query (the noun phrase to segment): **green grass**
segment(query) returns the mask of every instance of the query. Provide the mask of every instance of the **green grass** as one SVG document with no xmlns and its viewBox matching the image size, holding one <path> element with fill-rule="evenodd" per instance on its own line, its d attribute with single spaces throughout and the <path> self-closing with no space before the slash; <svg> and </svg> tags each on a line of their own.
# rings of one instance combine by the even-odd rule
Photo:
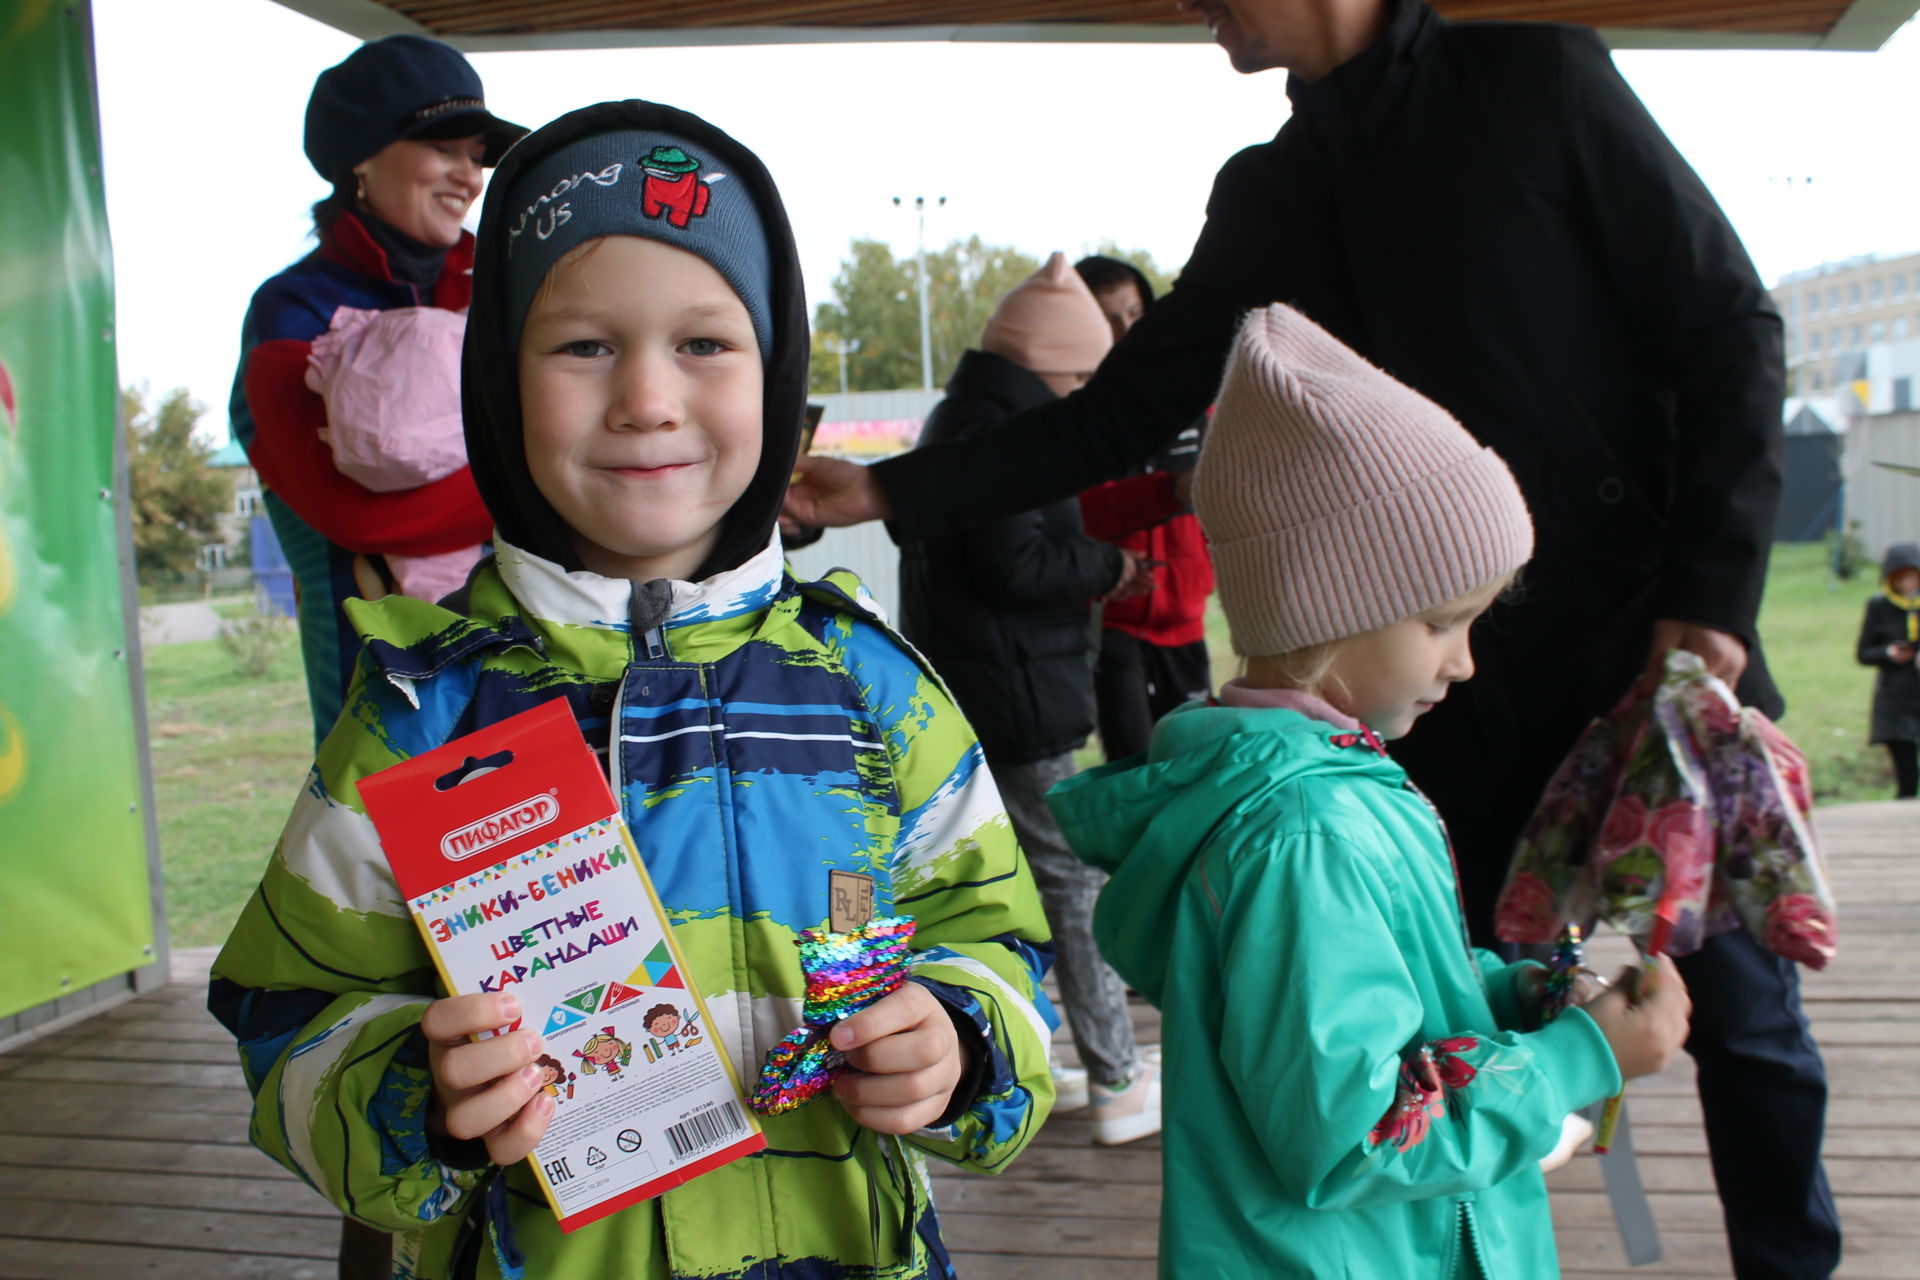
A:
<svg viewBox="0 0 1920 1280">
<path fill-rule="evenodd" d="M 1873 670 L 1856 663 L 1854 649 L 1865 602 L 1879 588 L 1870 567 L 1846 582 L 1830 583 L 1826 549 L 1815 543 L 1776 546 L 1760 619 L 1760 632 L 1770 668 L 1789 705 L 1781 725 L 1807 755 L 1819 805 L 1891 798 L 1892 771 L 1884 749 L 1867 744 Z"/>
<path fill-rule="evenodd" d="M 146 649 L 145 654 L 154 780 L 170 939 L 175 946 L 203 946 L 221 942 L 260 875 L 312 758 L 311 725 L 297 644 L 290 636 L 264 679 L 249 680 L 237 675 L 232 661 L 215 640 Z"/>
</svg>

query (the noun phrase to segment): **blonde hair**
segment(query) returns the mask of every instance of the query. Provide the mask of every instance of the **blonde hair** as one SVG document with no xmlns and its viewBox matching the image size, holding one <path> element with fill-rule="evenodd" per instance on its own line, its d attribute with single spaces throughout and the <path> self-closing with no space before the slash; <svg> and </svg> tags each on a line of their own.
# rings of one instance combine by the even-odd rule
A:
<svg viewBox="0 0 1920 1280">
<path fill-rule="evenodd" d="M 537 286 L 527 308 L 526 316 L 530 317 L 551 299 L 556 277 L 562 268 L 586 261 L 604 245 L 607 237 L 600 236 L 582 242 L 568 250 L 553 262 Z"/>
<path fill-rule="evenodd" d="M 1277 681 L 1280 686 L 1294 689 L 1317 697 L 1328 684 L 1328 679 L 1339 649 L 1350 636 L 1309 645 L 1279 654 L 1242 656 L 1239 673 L 1245 678 L 1258 664 L 1262 684 Z"/>
<path fill-rule="evenodd" d="M 1304 646 L 1278 654 L 1242 656 L 1239 673 L 1243 678 L 1259 665 L 1259 683 L 1294 689 L 1312 696 L 1323 696 L 1326 689 L 1340 683 L 1336 678 L 1329 680 L 1339 651 L 1354 636 L 1345 636 Z M 1458 598 L 1465 599 L 1485 596 L 1488 606 L 1502 599 L 1513 600 L 1519 593 L 1520 570 L 1516 569 Z"/>
</svg>

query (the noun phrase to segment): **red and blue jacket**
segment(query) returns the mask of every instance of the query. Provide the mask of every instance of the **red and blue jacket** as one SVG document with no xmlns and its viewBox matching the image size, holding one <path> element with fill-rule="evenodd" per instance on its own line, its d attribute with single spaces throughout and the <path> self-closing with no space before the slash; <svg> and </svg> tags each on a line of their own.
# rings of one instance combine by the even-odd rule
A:
<svg viewBox="0 0 1920 1280">
<path fill-rule="evenodd" d="M 243 325 L 241 356 L 229 405 L 231 427 L 266 489 L 266 509 L 295 579 L 300 628 L 316 742 L 329 730 L 341 707 L 360 642 L 340 606 L 346 598 L 369 593 L 382 579 L 376 560 L 385 554 L 431 555 L 472 546 L 491 537 L 492 523 L 466 467 L 419 488 L 376 494 L 341 473 L 319 432 L 326 424 L 324 400 L 305 385 L 309 348 L 340 306 L 377 310 L 421 306 L 461 309 L 469 303 L 474 242 L 466 233 L 448 253 L 439 281 L 428 292 L 394 277 L 382 248 L 352 213 L 344 213 L 324 232 L 315 251 L 265 282 L 254 295 Z"/>
</svg>

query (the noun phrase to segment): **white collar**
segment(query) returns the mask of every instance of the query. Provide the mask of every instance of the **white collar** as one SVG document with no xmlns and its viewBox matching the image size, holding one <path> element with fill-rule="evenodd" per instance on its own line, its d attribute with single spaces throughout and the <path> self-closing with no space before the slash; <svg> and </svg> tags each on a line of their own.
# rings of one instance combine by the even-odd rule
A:
<svg viewBox="0 0 1920 1280">
<path fill-rule="evenodd" d="M 496 566 L 506 587 L 531 617 L 544 621 L 624 631 L 628 629 L 634 581 L 607 577 L 585 570 L 568 572 L 553 562 L 495 538 Z M 673 598 L 666 625 L 672 627 L 729 617 L 765 606 L 779 590 L 784 570 L 782 549 L 777 528 L 761 551 L 740 566 L 698 581 L 668 580 Z"/>
</svg>

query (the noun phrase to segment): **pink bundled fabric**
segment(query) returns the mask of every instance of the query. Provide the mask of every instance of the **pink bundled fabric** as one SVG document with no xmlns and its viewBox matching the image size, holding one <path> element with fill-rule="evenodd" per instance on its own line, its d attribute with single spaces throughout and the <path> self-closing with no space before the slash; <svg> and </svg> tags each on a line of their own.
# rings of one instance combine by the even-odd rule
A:
<svg viewBox="0 0 1920 1280">
<path fill-rule="evenodd" d="M 429 306 L 373 311 L 342 306 L 335 311 L 328 330 L 312 342 L 306 383 L 326 401 L 328 426 L 320 432 L 341 472 L 374 493 L 407 490 L 436 481 L 467 465 L 460 397 L 460 362 L 466 314 Z M 402 594 L 433 601 L 461 586 L 481 555 L 480 546 L 424 557 L 385 556 Z"/>
<path fill-rule="evenodd" d="M 1554 776 L 1522 834 L 1496 913 L 1496 932 L 1510 942 L 1551 943 L 1565 921 L 1605 920 L 1644 942 L 1652 936 L 1656 913 L 1672 926 L 1666 950 L 1675 955 L 1691 954 L 1712 934 L 1743 925 L 1779 956 L 1819 969 L 1833 957 L 1836 938 L 1832 895 L 1807 815 L 1812 804 L 1804 757 L 1758 710 L 1740 707 L 1724 683 L 1707 674 L 1697 655 L 1675 650 L 1653 695 L 1636 692 L 1587 729 Z"/>
<path fill-rule="evenodd" d="M 312 341 L 306 382 L 326 400 L 328 427 L 322 435 L 332 448 L 337 469 L 371 491 L 385 492 L 415 488 L 447 476 L 467 464 L 460 401 L 460 358 L 466 320 L 463 313 L 425 306 L 377 311 L 340 307 L 334 312 L 329 330 Z"/>
</svg>

